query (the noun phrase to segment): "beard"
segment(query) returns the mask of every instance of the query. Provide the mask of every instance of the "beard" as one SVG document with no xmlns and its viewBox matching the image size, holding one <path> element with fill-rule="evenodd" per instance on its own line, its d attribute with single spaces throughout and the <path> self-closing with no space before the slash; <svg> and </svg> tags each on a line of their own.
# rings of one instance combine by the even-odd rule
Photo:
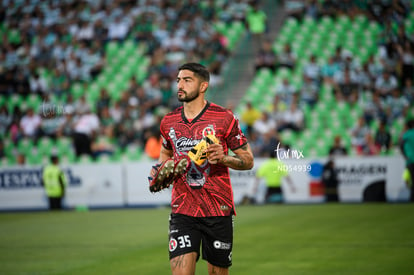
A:
<svg viewBox="0 0 414 275">
<path fill-rule="evenodd" d="M 186 103 L 190 102 L 194 100 L 198 97 L 200 93 L 199 90 L 196 90 L 192 92 L 188 93 L 182 90 L 179 91 L 185 94 L 184 95 L 180 97 L 181 96 L 178 96 L 178 100 L 181 102 L 186 102 Z"/>
</svg>

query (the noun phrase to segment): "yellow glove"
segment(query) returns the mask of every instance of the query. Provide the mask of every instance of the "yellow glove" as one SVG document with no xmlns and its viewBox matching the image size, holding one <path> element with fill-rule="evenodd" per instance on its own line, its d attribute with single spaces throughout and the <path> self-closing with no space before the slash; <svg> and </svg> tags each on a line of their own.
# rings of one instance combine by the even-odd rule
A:
<svg viewBox="0 0 414 275">
<path fill-rule="evenodd" d="M 207 158 L 207 154 L 205 151 L 209 144 L 218 144 L 219 140 L 213 135 L 207 135 L 196 145 L 188 152 L 188 155 L 193 162 L 200 166 L 201 165 L 205 162 Z"/>
</svg>

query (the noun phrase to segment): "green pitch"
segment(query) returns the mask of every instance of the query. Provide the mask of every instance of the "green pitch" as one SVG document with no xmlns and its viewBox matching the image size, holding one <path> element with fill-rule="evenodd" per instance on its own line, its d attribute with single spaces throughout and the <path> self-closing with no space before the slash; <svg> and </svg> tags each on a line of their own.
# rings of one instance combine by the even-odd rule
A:
<svg viewBox="0 0 414 275">
<path fill-rule="evenodd" d="M 323 204 L 319 205 L 290 205 L 238 206 L 234 230 L 235 236 L 233 254 L 233 265 L 230 269 L 231 274 L 384 274 L 413 274 L 414 266 L 414 204 Z M 86 212 L 67 211 L 60 213 L 39 212 L 29 213 L 0 213 L 0 274 L 169 274 L 168 250 L 168 209 L 125 209 L 121 210 L 97 210 Z M 197 274 L 207 274 L 205 261 L 199 260 L 197 267 Z"/>
</svg>

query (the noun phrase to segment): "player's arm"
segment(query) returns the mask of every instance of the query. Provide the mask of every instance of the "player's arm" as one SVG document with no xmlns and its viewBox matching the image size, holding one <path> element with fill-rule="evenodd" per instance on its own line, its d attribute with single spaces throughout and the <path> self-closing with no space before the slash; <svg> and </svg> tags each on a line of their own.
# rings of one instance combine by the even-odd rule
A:
<svg viewBox="0 0 414 275">
<path fill-rule="evenodd" d="M 158 161 L 160 163 L 172 157 L 173 155 L 173 151 L 165 148 L 166 147 L 162 146 L 161 147 L 160 155 Z"/>
<path fill-rule="evenodd" d="M 250 146 L 248 143 L 235 150 L 233 150 L 234 156 L 226 155 L 222 158 L 219 162 L 225 165 L 230 168 L 238 170 L 248 170 L 253 168 L 254 164 L 254 160 L 252 151 Z"/>
<path fill-rule="evenodd" d="M 254 164 L 253 154 L 250 147 L 248 143 L 237 149 L 233 150 L 234 156 L 224 155 L 222 145 L 218 144 L 212 144 L 207 148 L 208 156 L 208 160 L 213 163 L 216 161 L 221 164 L 233 169 L 238 170 L 248 170 L 252 168 Z"/>
</svg>

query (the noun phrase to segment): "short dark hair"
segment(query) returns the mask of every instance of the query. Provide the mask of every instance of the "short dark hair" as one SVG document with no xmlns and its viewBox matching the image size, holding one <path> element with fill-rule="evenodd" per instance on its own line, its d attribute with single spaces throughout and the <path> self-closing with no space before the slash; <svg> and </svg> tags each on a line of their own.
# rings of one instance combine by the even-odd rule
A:
<svg viewBox="0 0 414 275">
<path fill-rule="evenodd" d="M 201 64 L 197 63 L 185 63 L 179 67 L 179 71 L 183 70 L 187 70 L 191 71 L 198 77 L 202 80 L 208 82 L 209 82 L 210 78 L 210 76 L 209 72 L 206 67 Z"/>
<path fill-rule="evenodd" d="M 53 163 L 57 163 L 59 161 L 59 157 L 55 154 L 54 154 L 50 156 L 50 161 Z"/>
<path fill-rule="evenodd" d="M 414 127 L 414 119 L 410 119 L 406 121 L 406 125 L 407 129 L 413 129 Z"/>
</svg>

